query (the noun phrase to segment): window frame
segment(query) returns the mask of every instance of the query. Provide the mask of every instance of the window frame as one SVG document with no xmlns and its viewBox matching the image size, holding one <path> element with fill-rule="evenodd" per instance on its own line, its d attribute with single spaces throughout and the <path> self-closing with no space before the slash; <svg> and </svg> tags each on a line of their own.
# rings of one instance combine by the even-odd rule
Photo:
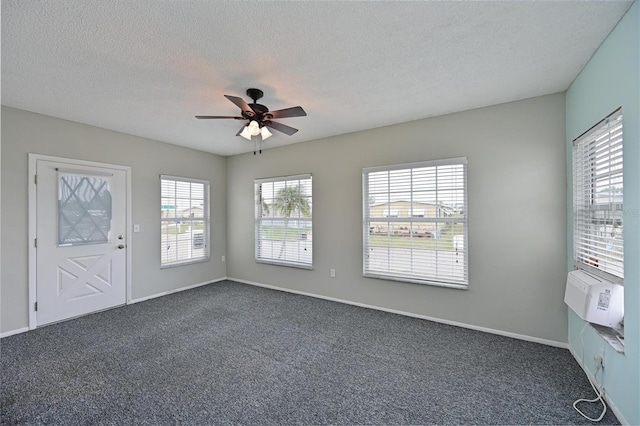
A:
<svg viewBox="0 0 640 426">
<path fill-rule="evenodd" d="M 263 240 L 261 234 L 261 225 L 264 220 L 282 220 L 287 223 L 290 221 L 299 221 L 308 222 L 313 234 L 313 177 L 311 173 L 303 174 L 254 179 L 254 259 L 256 263 L 266 264 L 312 270 L 313 268 L 313 240 L 307 241 L 311 246 L 311 262 L 301 262 L 282 260 L 258 256 L 261 252 L 261 244 Z M 275 216 L 264 216 L 263 212 L 262 184 L 268 183 L 293 181 L 309 180 L 310 184 L 310 192 L 309 201 L 311 202 L 310 209 L 311 215 L 308 217 L 299 217 L 295 218 Z"/>
<path fill-rule="evenodd" d="M 199 263 L 208 262 L 211 258 L 210 220 L 210 180 L 160 174 L 160 219 L 161 229 L 160 236 L 161 240 L 160 249 L 160 268 L 163 269 Z M 183 260 L 179 260 L 168 262 L 163 262 L 162 257 L 162 231 L 164 223 L 175 223 L 185 221 L 197 221 L 204 221 L 203 237 L 204 235 L 204 255 Z M 192 217 L 186 218 L 182 217 L 166 218 L 162 218 L 162 191 L 163 181 L 173 181 L 174 183 L 181 182 L 204 184 L 203 195 L 203 217 Z M 190 203 L 193 199 L 189 198 Z"/>
<path fill-rule="evenodd" d="M 575 268 L 588 272 L 600 278 L 619 284 L 624 284 L 624 136 L 623 113 L 621 106 L 605 117 L 574 140 L 572 144 L 572 188 L 573 192 L 572 209 L 572 226 L 573 230 L 572 247 L 572 260 Z M 606 221 L 611 220 L 615 229 L 617 224 L 620 230 L 622 253 L 621 276 L 600 268 L 601 257 L 608 249 L 595 251 L 589 264 L 578 258 L 586 255 L 584 246 L 580 251 L 578 241 L 589 237 L 592 230 L 584 231 L 597 220 L 605 221 L 604 227 L 609 226 Z M 605 161 L 610 169 L 612 162 L 618 158 L 615 175 L 619 175 L 620 180 L 622 199 L 619 203 L 615 201 L 615 191 L 612 199 L 607 203 L 598 202 L 598 184 L 602 177 L 598 177 L 596 169 Z M 606 139 L 603 135 L 612 132 L 604 129 L 610 125 L 611 120 L 619 120 L 620 124 L 621 139 L 617 151 L 619 155 L 609 155 L 603 160 L 597 153 L 596 146 L 600 140 Z M 612 136 L 605 140 L 611 154 Z M 606 218 L 600 219 L 594 217 L 600 211 Z M 609 170 L 610 179 L 615 174 Z M 585 155 L 585 150 L 594 152 Z M 608 203 L 610 208 L 601 208 Z M 617 211 L 619 218 L 614 217 Z M 582 170 L 583 176 L 578 175 Z"/>
<path fill-rule="evenodd" d="M 363 248 L 363 277 L 374 278 L 466 290 L 469 286 L 469 255 L 468 232 L 468 162 L 466 156 L 446 159 L 432 160 L 363 168 L 362 175 L 362 189 L 363 198 L 362 202 Z M 368 268 L 368 260 L 370 229 L 370 222 L 386 222 L 405 222 L 412 228 L 414 223 L 462 223 L 464 228 L 463 255 L 465 260 L 462 280 L 453 280 L 440 277 L 415 274 L 402 274 L 394 272 L 382 272 Z M 413 216 L 410 212 L 407 218 L 387 217 L 376 217 L 372 218 L 369 214 L 369 200 L 372 195 L 369 190 L 369 177 L 370 173 L 385 171 L 389 172 L 451 165 L 463 165 L 462 175 L 463 181 L 462 187 L 463 193 L 464 212 L 462 217 L 428 217 L 425 210 L 423 217 Z M 410 191 L 412 204 L 414 191 L 412 182 Z M 391 204 L 386 208 L 391 210 Z"/>
</svg>

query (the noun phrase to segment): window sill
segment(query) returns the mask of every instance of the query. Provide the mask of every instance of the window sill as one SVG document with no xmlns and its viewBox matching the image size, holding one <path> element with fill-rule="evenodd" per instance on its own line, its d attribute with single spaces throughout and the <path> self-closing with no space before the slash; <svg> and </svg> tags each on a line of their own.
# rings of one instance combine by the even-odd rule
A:
<svg viewBox="0 0 640 426">
<path fill-rule="evenodd" d="M 623 354 L 625 353 L 624 337 L 617 330 L 613 328 L 602 326 L 596 324 L 590 323 L 591 326 L 599 336 L 613 348 L 617 352 Z"/>
<path fill-rule="evenodd" d="M 160 270 L 161 269 L 167 269 L 181 266 L 190 265 L 198 263 L 208 262 L 210 260 L 210 256 L 205 258 L 193 259 L 179 262 L 175 262 L 166 264 L 161 264 Z"/>
<path fill-rule="evenodd" d="M 386 275 L 382 274 L 364 273 L 363 276 L 367 278 L 381 279 L 386 280 L 403 282 L 417 284 L 456 289 L 461 290 L 468 290 L 468 284 L 464 284 L 444 282 L 426 280 L 414 279 L 406 277 Z"/>
<path fill-rule="evenodd" d="M 282 262 L 267 260 L 259 259 L 255 259 L 256 263 L 266 264 L 280 266 L 290 267 L 300 269 L 313 270 L 313 265 L 301 264 L 286 262 Z"/>
</svg>

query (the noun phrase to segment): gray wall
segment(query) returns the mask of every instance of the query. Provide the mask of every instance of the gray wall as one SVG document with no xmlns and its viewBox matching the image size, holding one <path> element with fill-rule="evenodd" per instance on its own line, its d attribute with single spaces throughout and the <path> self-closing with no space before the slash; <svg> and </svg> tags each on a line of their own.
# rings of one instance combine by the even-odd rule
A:
<svg viewBox="0 0 640 426">
<path fill-rule="evenodd" d="M 566 219 L 565 96 L 561 93 L 449 115 L 267 150 L 261 155 L 247 154 L 228 158 L 227 167 L 228 222 L 227 273 L 229 277 L 483 327 L 559 342 L 567 342 L 567 312 L 563 299 L 567 268 Z M 367 278 L 362 277 L 362 167 L 455 157 L 468 156 L 469 241 L 470 247 L 470 285 L 467 291 Z M 314 271 L 254 263 L 253 179 L 302 173 L 313 173 L 314 237 Z M 336 278 L 330 278 L 330 268 L 336 269 Z"/>
<path fill-rule="evenodd" d="M 142 232 L 133 235 L 133 299 L 139 298 L 226 276 L 245 280 L 559 342 L 567 341 L 567 312 L 562 298 L 567 269 L 566 227 L 565 98 L 563 93 L 267 150 L 261 155 L 249 154 L 225 158 L 128 135 L 14 109 L 2 107 L 2 266 L 0 333 L 28 326 L 27 156 L 29 152 L 132 166 L 133 180 L 133 222 L 141 224 Z M 362 277 L 362 198 L 361 177 L 362 167 L 455 157 L 468 156 L 470 287 L 466 291 L 366 278 Z M 254 263 L 253 255 L 253 179 L 311 172 L 314 178 L 314 271 Z M 159 178 L 161 173 L 211 180 L 212 251 L 211 262 L 161 270 L 159 266 Z M 336 269 L 336 278 L 329 278 L 329 269 Z M 226 253 L 227 264 L 219 260 Z"/>
<path fill-rule="evenodd" d="M 226 158 L 215 155 L 28 112 L 2 106 L 2 194 L 1 302 L 0 333 L 28 327 L 28 153 L 33 153 L 132 166 L 133 223 L 141 224 L 141 232 L 132 235 L 132 297 L 137 299 L 193 284 L 209 281 L 226 276 L 226 264 L 220 261 L 226 247 Z M 205 179 L 211 181 L 211 258 L 209 262 L 160 270 L 160 212 L 160 174 L 166 174 Z"/>
</svg>

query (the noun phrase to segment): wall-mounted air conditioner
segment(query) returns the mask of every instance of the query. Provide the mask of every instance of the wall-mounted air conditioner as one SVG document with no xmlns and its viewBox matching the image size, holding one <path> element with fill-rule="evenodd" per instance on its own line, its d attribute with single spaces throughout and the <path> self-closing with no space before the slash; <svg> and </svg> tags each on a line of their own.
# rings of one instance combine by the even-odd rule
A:
<svg viewBox="0 0 640 426">
<path fill-rule="evenodd" d="M 610 282 L 580 270 L 569 272 L 567 279 L 565 295 L 565 303 L 581 318 L 588 322 L 614 328 L 619 328 L 624 314 L 624 286 Z"/>
</svg>

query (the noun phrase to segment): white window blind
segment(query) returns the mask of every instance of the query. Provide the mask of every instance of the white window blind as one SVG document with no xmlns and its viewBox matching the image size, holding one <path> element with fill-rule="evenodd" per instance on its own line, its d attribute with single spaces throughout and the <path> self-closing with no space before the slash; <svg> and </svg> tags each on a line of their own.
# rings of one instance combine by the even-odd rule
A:
<svg viewBox="0 0 640 426">
<path fill-rule="evenodd" d="M 210 253 L 209 234 L 210 219 L 209 214 L 209 181 L 203 180 L 161 175 L 161 204 L 160 208 L 161 216 L 161 267 L 170 267 L 209 260 Z"/>
<path fill-rule="evenodd" d="M 623 226 L 623 134 L 622 111 L 620 108 L 574 141 L 573 148 L 573 165 L 574 261 L 577 268 L 588 270 L 605 278 L 620 282 L 624 275 Z"/>
<path fill-rule="evenodd" d="M 468 272 L 466 158 L 451 159 L 369 168 L 363 169 L 363 247 L 363 270 L 365 276 L 462 288 L 468 287 Z"/>
<path fill-rule="evenodd" d="M 255 259 L 259 262 L 276 264 L 311 269 L 313 264 L 312 238 L 312 175 L 299 175 L 255 180 Z"/>
</svg>

